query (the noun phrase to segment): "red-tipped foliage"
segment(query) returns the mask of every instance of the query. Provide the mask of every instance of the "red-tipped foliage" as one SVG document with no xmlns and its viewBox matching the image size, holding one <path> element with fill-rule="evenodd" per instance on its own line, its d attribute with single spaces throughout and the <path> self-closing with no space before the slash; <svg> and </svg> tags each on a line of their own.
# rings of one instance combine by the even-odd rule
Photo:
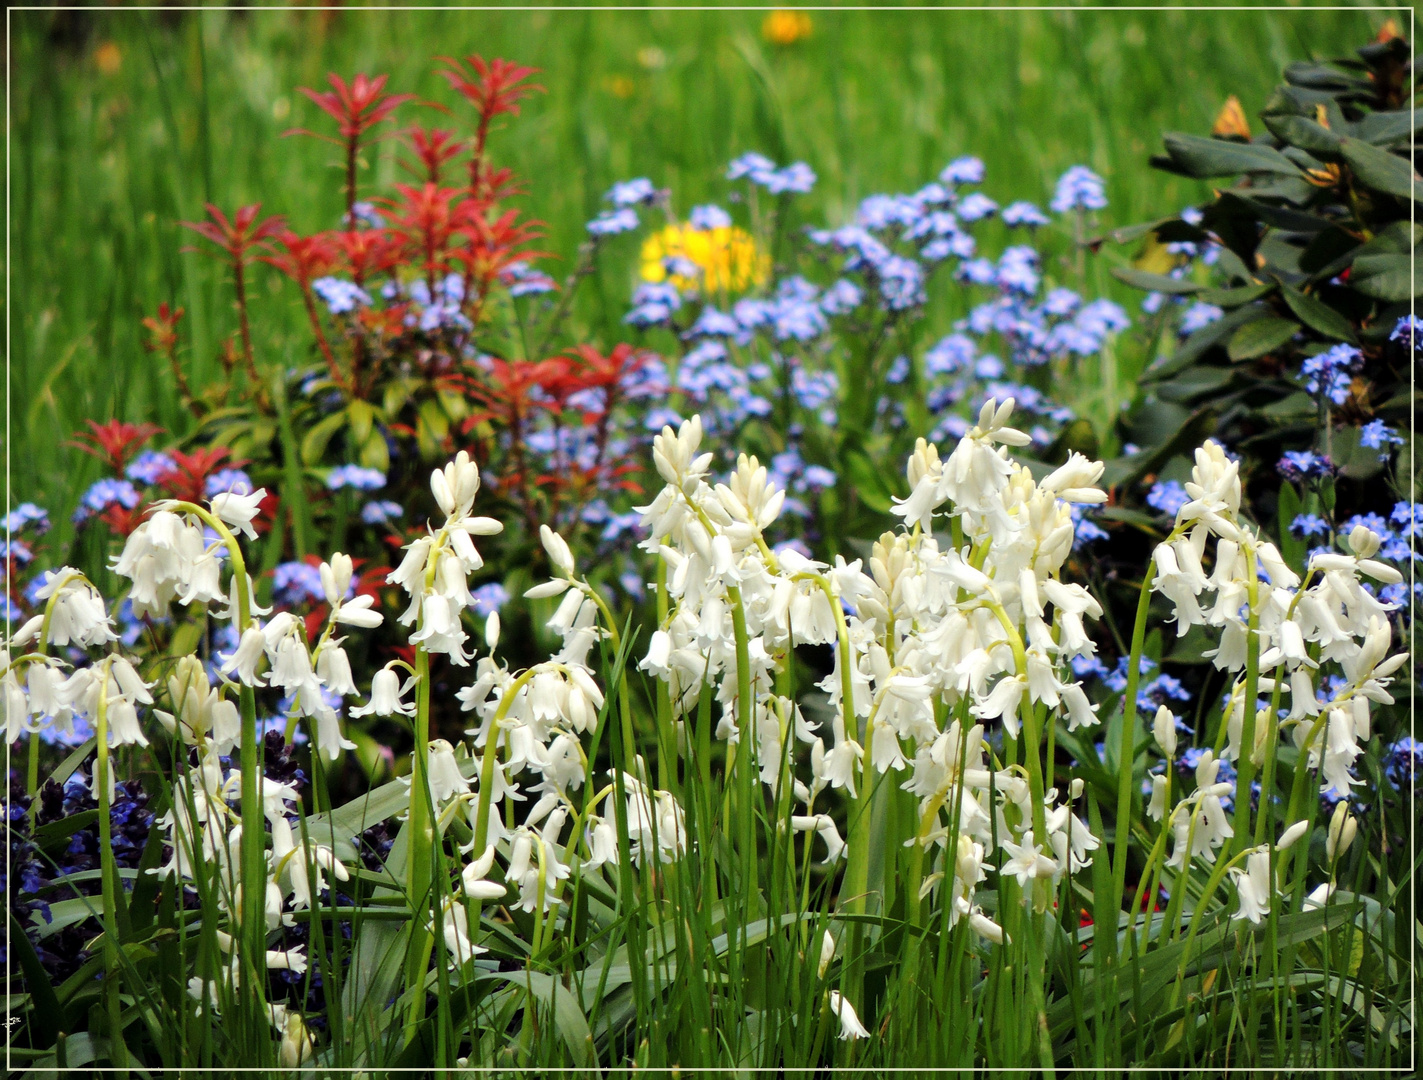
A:
<svg viewBox="0 0 1423 1080">
<path fill-rule="evenodd" d="M 414 126 L 407 131 L 407 139 L 419 162 L 419 170 L 407 164 L 406 169 L 419 176 L 422 181 L 438 185 L 445 166 L 462 152 L 464 145 L 462 140 L 452 131 Z"/>
<path fill-rule="evenodd" d="M 104 462 L 116 474 L 121 474 L 133 454 L 154 435 L 164 430 L 152 424 L 133 424 L 119 421 L 115 419 L 102 424 L 92 420 L 85 421 L 91 429 L 90 433 L 82 433 L 69 443 Z"/>
<path fill-rule="evenodd" d="M 457 189 L 443 188 L 431 182 L 419 186 L 396 184 L 401 200 L 383 200 L 390 207 L 382 211 L 391 223 L 390 233 L 402 246 L 405 256 L 418 261 L 424 274 L 429 278 L 437 276 L 445 270 L 446 256 L 456 224 L 456 217 L 451 204 L 461 194 Z"/>
<path fill-rule="evenodd" d="M 341 260 L 357 284 L 362 284 L 371 275 L 389 270 L 396 266 L 400 258 L 399 244 L 384 230 L 350 230 L 329 234 Z"/>
<path fill-rule="evenodd" d="M 286 134 L 305 134 L 343 144 L 350 140 L 359 140 L 372 128 L 384 120 L 400 105 L 417 97 L 413 94 L 386 94 L 384 88 L 389 76 L 381 75 L 372 78 L 364 74 L 357 74 L 349 84 L 334 72 L 327 75 L 328 81 L 334 90 L 325 93 L 304 87 L 298 89 L 336 121 L 340 138 L 334 139 L 301 129 L 294 129 Z"/>
<path fill-rule="evenodd" d="M 261 203 L 253 204 L 239 208 L 230 220 L 216 205 L 209 203 L 204 205 L 210 220 L 199 222 L 180 221 L 179 224 L 197 233 L 218 247 L 234 266 L 245 263 L 254 249 L 261 250 L 266 241 L 281 234 L 285 229 L 285 221 L 279 214 L 259 221 Z"/>
<path fill-rule="evenodd" d="M 513 262 L 546 256 L 544 252 L 521 250 L 521 246 L 542 235 L 541 222 L 534 221 L 518 222 L 518 211 L 510 210 L 492 220 L 484 213 L 469 209 L 473 202 L 467 200 L 456 207 L 460 231 L 467 239 L 467 243 L 453 250 L 450 257 L 462 265 L 467 280 L 473 283 L 478 294 L 484 295 L 501 272 Z"/>
<path fill-rule="evenodd" d="M 167 354 L 175 348 L 177 343 L 177 325 L 184 315 L 186 309 L 180 308 L 172 309 L 167 302 L 161 302 L 156 315 L 143 318 L 142 325 L 150 332 L 144 343 L 145 350 Z"/>
<path fill-rule="evenodd" d="M 312 280 L 328 273 L 337 261 L 338 253 L 336 246 L 326 234 L 319 234 L 303 237 L 289 230 L 284 230 L 274 238 L 282 250 L 259 256 L 260 260 L 275 267 L 298 284 L 303 289 L 307 288 Z"/>
<path fill-rule="evenodd" d="M 490 120 L 503 113 L 517 115 L 520 110 L 520 102 L 527 94 L 544 91 L 542 86 L 523 81 L 540 70 L 498 58 L 486 62 L 482 56 L 473 54 L 463 60 L 447 57 L 437 58 L 448 66 L 441 72 L 453 88 L 468 100 L 479 111 L 481 132 L 485 131 Z M 480 138 L 479 149 L 484 144 Z"/>
<path fill-rule="evenodd" d="M 220 466 L 234 468 L 247 464 L 245 460 L 227 461 L 230 451 L 227 446 L 215 446 L 197 449 L 190 454 L 175 450 L 167 451 L 175 466 L 159 477 L 158 483 L 177 499 L 200 503 L 206 499 L 206 482 L 210 474 Z"/>
</svg>

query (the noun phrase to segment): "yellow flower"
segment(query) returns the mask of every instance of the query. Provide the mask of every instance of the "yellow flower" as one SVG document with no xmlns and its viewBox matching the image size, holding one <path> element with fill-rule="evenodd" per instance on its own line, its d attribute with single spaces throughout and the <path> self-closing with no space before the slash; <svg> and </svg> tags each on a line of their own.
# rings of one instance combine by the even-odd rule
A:
<svg viewBox="0 0 1423 1080">
<path fill-rule="evenodd" d="M 122 54 L 118 45 L 111 41 L 105 41 L 96 48 L 94 55 L 95 64 L 103 75 L 114 75 L 120 70 L 122 63 Z"/>
<path fill-rule="evenodd" d="M 618 98 L 625 99 L 632 97 L 636 89 L 635 85 L 632 79 L 624 75 L 618 74 L 606 76 L 603 80 L 603 88 Z"/>
<path fill-rule="evenodd" d="M 804 11 L 794 10 L 776 10 L 767 15 L 763 23 L 762 32 L 764 39 L 774 45 L 787 46 L 809 36 L 812 29 L 811 19 Z"/>
<path fill-rule="evenodd" d="M 1213 126 L 1212 135 L 1221 138 L 1236 138 L 1249 141 L 1251 137 L 1248 121 L 1237 95 L 1230 95 L 1218 114 Z"/>
<path fill-rule="evenodd" d="M 759 250 L 751 235 L 736 226 L 700 230 L 687 223 L 670 225 L 645 239 L 641 252 L 641 277 L 648 282 L 669 281 L 681 291 L 697 290 L 709 293 L 739 292 L 765 283 L 770 271 L 770 256 Z M 669 272 L 665 261 L 679 256 L 697 267 L 699 272 L 695 278 Z"/>
</svg>

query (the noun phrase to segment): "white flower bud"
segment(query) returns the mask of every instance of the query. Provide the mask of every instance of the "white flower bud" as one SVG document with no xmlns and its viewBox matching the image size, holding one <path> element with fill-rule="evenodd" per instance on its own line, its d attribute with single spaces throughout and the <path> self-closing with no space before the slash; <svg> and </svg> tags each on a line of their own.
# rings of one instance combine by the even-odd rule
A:
<svg viewBox="0 0 1423 1080">
<path fill-rule="evenodd" d="M 1164 705 L 1160 705 L 1156 713 L 1153 722 L 1153 734 L 1159 746 L 1168 757 L 1174 757 L 1177 747 L 1176 716 Z"/>
<path fill-rule="evenodd" d="M 1356 821 L 1350 813 L 1347 799 L 1341 799 L 1337 805 L 1330 822 L 1326 846 L 1326 860 L 1332 863 L 1337 858 L 1342 858 L 1354 840 L 1357 829 Z"/>
<path fill-rule="evenodd" d="M 1281 836 L 1276 845 L 1277 850 L 1285 850 L 1302 837 L 1308 830 L 1309 824 L 1307 820 L 1301 820 L 1290 826 Z"/>
<path fill-rule="evenodd" d="M 542 524 L 540 528 L 540 538 L 543 546 L 552 564 L 566 575 L 572 576 L 575 566 L 573 556 L 567 542 L 557 533 L 550 529 L 548 525 Z"/>
</svg>

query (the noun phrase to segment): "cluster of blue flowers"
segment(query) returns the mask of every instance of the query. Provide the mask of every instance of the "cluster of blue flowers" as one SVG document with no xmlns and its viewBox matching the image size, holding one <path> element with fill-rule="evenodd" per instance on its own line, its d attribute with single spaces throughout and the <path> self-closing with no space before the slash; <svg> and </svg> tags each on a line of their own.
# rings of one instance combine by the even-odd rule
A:
<svg viewBox="0 0 1423 1080">
<path fill-rule="evenodd" d="M 1391 341 L 1405 343 L 1414 353 L 1423 352 L 1423 322 L 1413 315 L 1409 314 L 1399 319 L 1390 336 Z"/>
<path fill-rule="evenodd" d="M 1333 476 L 1336 470 L 1334 464 L 1328 455 L 1318 454 L 1312 451 L 1286 451 L 1277 464 L 1277 470 L 1282 477 L 1293 482 L 1302 483 L 1310 480 L 1323 479 Z"/>
<path fill-rule="evenodd" d="M 324 593 L 318 566 L 302 561 L 291 561 L 278 564 L 273 571 L 272 598 L 275 603 L 283 607 L 298 607 L 308 603 L 319 603 L 324 601 Z"/>
<path fill-rule="evenodd" d="M 332 490 L 350 489 L 366 492 L 378 490 L 386 485 L 386 475 L 379 470 L 355 465 L 346 465 L 332 469 L 327 478 L 327 487 Z"/>
<path fill-rule="evenodd" d="M 1076 210 L 1091 211 L 1103 209 L 1108 205 L 1105 193 L 1105 184 L 1101 178 L 1085 166 L 1074 166 L 1066 171 L 1058 180 L 1051 208 L 1056 213 L 1063 214 Z"/>
<path fill-rule="evenodd" d="M 216 471 L 208 476 L 204 486 L 206 495 L 210 498 L 219 494 L 228 493 L 243 495 L 251 494 L 255 489 L 254 483 L 245 471 L 235 468 L 230 468 Z"/>
<path fill-rule="evenodd" d="M 166 454 L 151 450 L 144 450 L 135 456 L 125 470 L 125 476 L 135 483 L 150 486 L 158 484 L 169 474 L 176 471 L 177 466 L 173 459 Z"/>
<path fill-rule="evenodd" d="M 312 290 L 326 305 L 333 316 L 349 314 L 359 307 L 369 307 L 372 302 L 370 295 L 363 289 L 351 281 L 326 275 L 311 282 Z"/>
<path fill-rule="evenodd" d="M 550 276 L 532 267 L 525 260 L 516 260 L 506 265 L 500 273 L 499 279 L 513 297 L 520 297 L 545 294 L 553 291 L 558 287 Z"/>
<path fill-rule="evenodd" d="M 747 153 L 736 159 L 729 166 L 726 175 L 729 180 L 745 179 L 773 194 L 805 194 L 812 190 L 818 177 L 805 162 L 797 162 L 779 169 L 774 162 L 757 153 Z"/>
<path fill-rule="evenodd" d="M 1305 388 L 1313 397 L 1326 399 L 1338 407 L 1348 401 L 1353 375 L 1362 364 L 1362 352 L 1351 345 L 1339 344 L 1315 356 L 1306 358 L 1301 368 Z"/>
<path fill-rule="evenodd" d="M 76 525 L 82 525 L 94 516 L 100 515 L 116 505 L 131 510 L 141 501 L 139 491 L 131 481 L 111 478 L 101 478 L 86 490 L 70 519 Z"/>
<path fill-rule="evenodd" d="M 987 396 L 1013 397 L 1039 448 L 1048 445 L 1074 414 L 1017 374 L 1055 361 L 1094 356 L 1131 321 L 1111 300 L 1088 301 L 1071 289 L 1050 286 L 1040 252 L 1029 243 L 1011 244 L 993 258 L 981 252 L 971 226 L 998 215 L 1010 229 L 1038 230 L 1054 220 L 1034 203 L 1018 200 L 1005 207 L 978 189 L 986 173 L 981 159 L 965 155 L 947 164 L 936 180 L 909 194 L 873 194 L 860 201 L 852 222 L 836 228 L 810 228 L 804 233 L 818 262 L 832 257 L 830 284 L 820 285 L 799 274 L 780 273 L 764 292 L 739 299 L 727 310 L 694 294 L 684 294 L 672 280 L 638 284 L 624 322 L 640 330 L 668 329 L 685 342 L 673 384 L 678 397 L 647 410 L 643 427 L 652 433 L 696 410 L 710 436 L 727 443 L 751 420 L 777 420 L 772 457 L 787 466 L 778 472 L 791 494 L 791 512 L 810 517 L 816 494 L 836 483 L 833 471 L 806 464 L 802 441 L 808 421 L 830 426 L 838 423 L 841 386 L 837 347 L 840 337 L 865 333 L 862 323 L 890 325 L 927 305 L 930 277 L 942 266 L 964 288 L 993 290 L 921 357 L 902 352 L 879 369 L 888 385 L 914 385 L 937 417 L 931 436 L 936 442 L 959 438 L 969 427 L 961 413 Z M 668 194 L 643 177 L 617 184 L 604 197 L 610 208 L 588 225 L 596 236 L 637 228 L 637 207 L 667 203 Z M 732 162 L 727 175 L 778 195 L 810 191 L 816 178 L 801 162 L 782 168 L 760 154 L 746 154 Z M 1092 170 L 1077 165 L 1059 180 L 1052 207 L 1060 214 L 1093 212 L 1106 207 L 1105 184 Z M 718 205 L 694 207 L 690 223 L 701 230 L 729 226 L 733 218 Z M 903 423 L 902 404 L 885 396 L 876 422 L 893 428 Z M 1077 510 L 1079 545 L 1103 538 L 1107 534 Z M 667 266 L 668 277 L 697 278 L 697 267 Z"/>
</svg>

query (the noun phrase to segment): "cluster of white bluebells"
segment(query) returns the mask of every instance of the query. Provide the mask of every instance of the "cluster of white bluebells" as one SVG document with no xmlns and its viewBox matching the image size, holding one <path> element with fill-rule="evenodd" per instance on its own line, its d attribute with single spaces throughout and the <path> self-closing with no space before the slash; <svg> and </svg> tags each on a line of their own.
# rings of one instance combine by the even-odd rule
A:
<svg viewBox="0 0 1423 1080">
<path fill-rule="evenodd" d="M 501 900 L 516 891 L 515 907 L 553 912 L 575 860 L 588 872 L 618 861 L 617 828 L 601 809 L 616 791 L 612 784 L 580 805 L 575 796 L 590 778 L 582 737 L 595 730 L 606 699 L 589 663 L 589 654 L 608 631 L 599 624 L 599 602 L 590 584 L 576 576 L 573 557 L 565 541 L 545 526 L 540 535 L 558 577 L 529 591 L 530 598 L 564 597 L 547 625 L 562 637 L 562 647 L 546 661 L 516 672 L 496 655 L 500 633 L 498 613 L 488 615 L 484 636 L 487 653 L 474 663 L 474 681 L 456 693 L 463 709 L 474 714 L 479 723 L 467 731 L 480 764 L 472 783 L 461 766 L 468 748 L 435 739 L 428 746 L 427 773 L 432 803 L 443 824 L 463 813 L 475 837 L 462 851 L 470 858 L 460 874 L 464 896 L 471 901 Z M 477 465 L 463 454 L 432 477 L 431 487 L 447 521 L 409 546 L 403 563 L 388 578 L 411 598 L 401 622 L 417 626 L 410 640 L 428 653 L 445 653 L 458 666 L 473 660 L 459 616 L 475 604 L 466 579 L 482 562 L 469 537 L 497 533 L 501 523 L 470 514 L 480 482 Z M 626 822 L 635 861 L 653 854 L 664 862 L 680 857 L 687 844 L 681 808 L 669 793 L 649 789 L 635 776 L 625 775 Z M 401 684 L 393 664 L 374 677 L 370 704 L 352 713 L 412 714 L 416 707 L 404 699 L 414 680 Z M 445 942 L 453 962 L 460 963 L 482 950 L 471 941 L 466 906 L 446 898 L 442 920 Z M 535 799 L 512 828 L 498 809 L 506 801 L 525 802 Z M 500 854 L 504 856 L 503 882 L 489 880 Z"/>
<path fill-rule="evenodd" d="M 924 828 L 905 842 L 933 845 L 935 863 L 923 889 L 948 889 L 952 920 L 967 916 L 981 935 L 1000 942 L 1003 932 L 974 905 L 974 891 L 998 845 L 1011 857 L 1007 869 L 1022 882 L 1053 882 L 1089 863 L 1099 841 L 1056 790 L 1034 794 L 1021 764 L 994 772 L 986 763 L 983 724 L 998 721 L 1014 735 L 1039 704 L 1074 728 L 1097 722 L 1094 707 L 1070 675 L 1069 660 L 1095 650 L 1083 624 L 1101 608 L 1082 586 L 1060 580 L 1075 535 L 1070 504 L 1103 502 L 1106 496 L 1094 486 L 1104 467 L 1077 456 L 1039 483 L 1008 455 L 1008 446 L 1025 445 L 1029 437 L 1007 425 L 1014 404 L 990 402 L 946 462 L 922 439 L 907 467 L 912 495 L 894 508 L 905 525 L 879 538 L 869 561 L 817 563 L 789 549 L 772 552 L 764 537 L 785 499 L 756 460 L 743 455 L 726 485 L 708 481 L 711 454 L 698 454 L 702 429 L 696 417 L 654 439 L 654 459 L 666 486 L 641 513 L 649 535 L 643 546 L 665 560 L 671 608 L 640 666 L 669 683 L 675 708 L 684 713 L 708 684 L 723 707 L 719 736 L 740 744 L 736 710 L 742 685 L 750 687 L 750 742 L 764 784 L 779 792 L 786 760 L 794 796 L 804 809 L 790 820 L 795 829 L 819 833 L 832 863 L 846 848 L 834 817 L 815 808 L 822 791 L 843 788 L 853 797 L 871 774 L 903 773 L 902 787 L 919 797 Z M 827 734 L 774 688 L 792 646 L 832 645 L 836 667 L 820 684 L 835 712 Z M 788 738 L 805 744 L 804 765 L 785 749 Z M 749 668 L 741 679 L 739 653 Z"/>
<path fill-rule="evenodd" d="M 1219 632 L 1219 645 L 1204 655 L 1234 677 L 1226 705 L 1226 744 L 1219 749 L 1221 759 L 1237 760 L 1246 752 L 1255 767 L 1263 764 L 1274 734 L 1288 733 L 1321 781 L 1319 791 L 1346 802 L 1352 787 L 1363 782 L 1354 775 L 1354 763 L 1370 733 L 1372 704 L 1394 702 L 1386 687 L 1408 658 L 1405 652 L 1391 655 L 1393 606 L 1378 599 L 1362 579 L 1389 585 L 1402 580 L 1398 570 L 1374 558 L 1383 540 L 1361 524 L 1347 538 L 1351 554 L 1317 552 L 1310 558 L 1303 581 L 1283 560 L 1277 548 L 1239 515 L 1242 495 L 1238 467 L 1213 440 L 1196 450 L 1192 479 L 1184 487 L 1191 500 L 1178 510 L 1173 534 L 1155 549 L 1155 589 L 1169 600 L 1179 635 L 1198 625 Z M 1170 865 L 1181 868 L 1198 855 L 1210 863 L 1234 832 L 1220 801 L 1232 788 L 1215 780 L 1220 761 L 1208 750 L 1197 764 L 1196 790 L 1170 812 L 1174 844 Z M 1253 851 L 1246 871 L 1236 872 L 1244 916 L 1257 923 L 1268 906 L 1268 855 Z M 1163 707 L 1155 725 L 1157 741 L 1170 759 L 1175 751 L 1174 719 Z M 1158 777 L 1149 812 L 1158 819 L 1165 816 L 1167 780 Z M 1321 700 L 1322 675 L 1331 664 L 1343 674 L 1328 700 Z M 1257 701 L 1248 701 L 1252 649 L 1255 655 Z M 1252 728 L 1251 747 L 1242 746 L 1247 728 Z M 1281 694 L 1289 694 L 1289 709 L 1280 706 Z"/>
</svg>

